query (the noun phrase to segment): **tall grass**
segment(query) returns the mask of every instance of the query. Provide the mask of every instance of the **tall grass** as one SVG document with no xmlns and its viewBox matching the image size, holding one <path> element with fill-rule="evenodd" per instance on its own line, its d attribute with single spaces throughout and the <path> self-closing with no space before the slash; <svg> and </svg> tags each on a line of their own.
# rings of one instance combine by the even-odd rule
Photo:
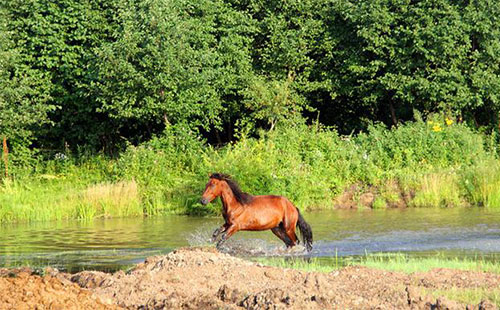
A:
<svg viewBox="0 0 500 310">
<path fill-rule="evenodd" d="M 114 216 L 112 217 L 133 216 L 142 215 L 143 211 L 140 202 L 138 193 L 137 184 L 134 180 L 126 182 L 122 181 L 117 183 L 103 183 L 89 186 L 81 193 L 81 197 L 79 200 L 77 218 L 92 218 L 98 216 L 107 217 Z M 89 217 L 87 213 L 93 214 L 94 215 Z"/>
<path fill-rule="evenodd" d="M 136 182 L 105 183 L 89 185 L 75 183 L 62 179 L 52 179 L 43 181 L 33 181 L 27 185 L 17 182 L 5 181 L 0 190 L 0 222 L 37 221 L 58 220 L 75 218 L 88 220 L 97 217 L 108 217 L 135 216 L 143 214 Z"/>
<path fill-rule="evenodd" d="M 463 172 L 462 181 L 462 187 L 465 193 L 466 198 L 474 204 L 491 208 L 500 208 L 500 166 L 497 160 L 489 160 L 480 163 L 477 166 L 469 167 Z"/>
<path fill-rule="evenodd" d="M 416 190 L 416 194 L 410 205 L 416 207 L 430 207 L 434 206 L 451 207 L 464 205 L 464 203 L 460 195 L 458 180 L 458 176 L 454 173 L 445 173 L 433 173 L 423 176 L 420 181 Z"/>
<path fill-rule="evenodd" d="M 263 133 L 257 138 L 242 137 L 239 141 L 217 149 L 206 144 L 196 133 L 179 126 L 168 126 L 163 134 L 139 146 L 130 146 L 116 159 L 109 159 L 103 156 L 73 156 L 69 154 L 37 163 L 30 174 L 17 176 L 14 181 L 5 180 L 0 187 L 0 221 L 39 220 L 137 215 L 142 214 L 153 215 L 162 213 L 207 214 L 220 212 L 218 205 L 201 206 L 198 202 L 209 173 L 216 171 L 228 173 L 234 177 L 245 191 L 255 194 L 274 194 L 287 196 L 302 210 L 332 207 L 334 199 L 353 184 L 373 190 L 377 195 L 372 206 L 376 208 L 385 208 L 403 197 L 412 198 L 408 205 L 416 207 L 448 207 L 471 204 L 492 207 L 500 206 L 500 165 L 490 138 L 461 124 L 448 125 L 437 117 L 425 122 L 421 120 L 389 129 L 379 125 L 371 126 L 367 132 L 354 136 L 341 136 L 333 129 L 299 123 L 292 126 L 281 126 L 270 132 Z M 435 125 L 440 122 L 439 131 Z"/>
</svg>

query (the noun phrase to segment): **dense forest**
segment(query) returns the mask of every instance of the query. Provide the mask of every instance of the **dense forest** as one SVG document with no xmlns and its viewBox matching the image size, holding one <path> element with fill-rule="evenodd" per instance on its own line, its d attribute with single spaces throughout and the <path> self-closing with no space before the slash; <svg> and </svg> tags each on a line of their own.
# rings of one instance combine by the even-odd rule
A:
<svg viewBox="0 0 500 310">
<path fill-rule="evenodd" d="M 363 131 L 372 123 L 381 122 L 391 126 L 413 119 L 415 110 L 425 116 L 436 111 L 474 127 L 497 128 L 500 109 L 500 7 L 495 0 L 442 0 L 424 1 L 402 0 L 299 0 L 280 1 L 234 0 L 10 0 L 3 2 L 0 12 L 0 134 L 6 138 L 10 148 L 19 153 L 36 150 L 51 155 L 66 149 L 114 154 L 129 144 L 137 145 L 164 131 L 166 126 L 178 126 L 196 131 L 211 144 L 218 145 L 237 140 L 240 135 L 253 135 L 258 128 L 271 130 L 279 123 L 293 122 L 300 118 L 334 127 L 342 134 Z"/>
</svg>

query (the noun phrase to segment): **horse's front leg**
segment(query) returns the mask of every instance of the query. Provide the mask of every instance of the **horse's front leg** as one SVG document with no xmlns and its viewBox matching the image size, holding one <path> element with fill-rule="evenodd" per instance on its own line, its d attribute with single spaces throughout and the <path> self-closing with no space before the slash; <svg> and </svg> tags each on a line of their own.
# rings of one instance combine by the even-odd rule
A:
<svg viewBox="0 0 500 310">
<path fill-rule="evenodd" d="M 211 242 L 215 242 L 220 234 L 226 231 L 228 227 L 228 225 L 226 222 L 225 224 L 215 230 L 212 235 Z"/>
<path fill-rule="evenodd" d="M 216 248 L 219 249 L 221 245 L 235 233 L 239 230 L 237 226 L 235 225 L 230 225 L 222 235 L 221 239 L 217 242 Z"/>
</svg>

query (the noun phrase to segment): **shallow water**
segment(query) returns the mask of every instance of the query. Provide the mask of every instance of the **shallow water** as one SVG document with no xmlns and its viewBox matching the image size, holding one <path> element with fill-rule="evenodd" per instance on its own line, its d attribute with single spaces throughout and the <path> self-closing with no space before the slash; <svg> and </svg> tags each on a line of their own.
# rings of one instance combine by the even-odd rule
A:
<svg viewBox="0 0 500 310">
<path fill-rule="evenodd" d="M 357 210 L 339 210 L 305 213 L 304 218 L 312 225 L 315 241 L 313 251 L 307 255 L 299 248 L 291 252 L 286 252 L 283 244 L 270 232 L 239 232 L 229 240 L 223 250 L 241 256 L 251 256 L 304 255 L 325 258 L 337 256 L 350 256 L 376 252 L 404 252 L 413 255 L 433 255 L 438 252 L 448 256 L 480 255 L 500 258 L 500 210 L 489 210 L 477 208 L 452 209 Z M 207 245 L 212 231 L 222 223 L 222 218 L 171 216 L 147 218 L 101 219 L 90 221 L 75 221 L 21 224 L 9 224 L 0 226 L 0 266 L 30 265 L 36 268 L 50 266 L 73 272 L 84 269 L 93 269 L 111 271 L 142 261 L 145 257 L 168 252 L 177 247 L 192 245 Z"/>
</svg>

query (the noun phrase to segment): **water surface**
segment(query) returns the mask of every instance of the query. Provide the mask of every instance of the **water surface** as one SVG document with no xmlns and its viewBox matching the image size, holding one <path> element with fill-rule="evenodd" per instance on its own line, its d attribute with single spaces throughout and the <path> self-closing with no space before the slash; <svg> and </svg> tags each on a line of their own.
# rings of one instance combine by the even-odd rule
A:
<svg viewBox="0 0 500 310">
<path fill-rule="evenodd" d="M 336 210 L 305 213 L 304 218 L 312 225 L 315 241 L 313 251 L 308 255 L 299 250 L 287 254 L 282 243 L 270 232 L 238 232 L 227 244 L 224 250 L 242 256 L 306 255 L 317 257 L 350 256 L 376 252 L 404 252 L 413 255 L 433 255 L 438 252 L 450 256 L 476 255 L 495 257 L 500 257 L 500 210 L 473 208 L 450 209 L 359 210 Z M 5 224 L 0 227 L 0 266 L 29 265 L 35 267 L 51 266 L 68 271 L 91 269 L 111 271 L 142 261 L 147 256 L 166 253 L 177 247 L 193 245 L 206 245 L 213 230 L 223 222 L 221 218 L 169 216 L 147 218 L 99 219 L 91 221 L 72 221 L 16 224 Z"/>
</svg>

